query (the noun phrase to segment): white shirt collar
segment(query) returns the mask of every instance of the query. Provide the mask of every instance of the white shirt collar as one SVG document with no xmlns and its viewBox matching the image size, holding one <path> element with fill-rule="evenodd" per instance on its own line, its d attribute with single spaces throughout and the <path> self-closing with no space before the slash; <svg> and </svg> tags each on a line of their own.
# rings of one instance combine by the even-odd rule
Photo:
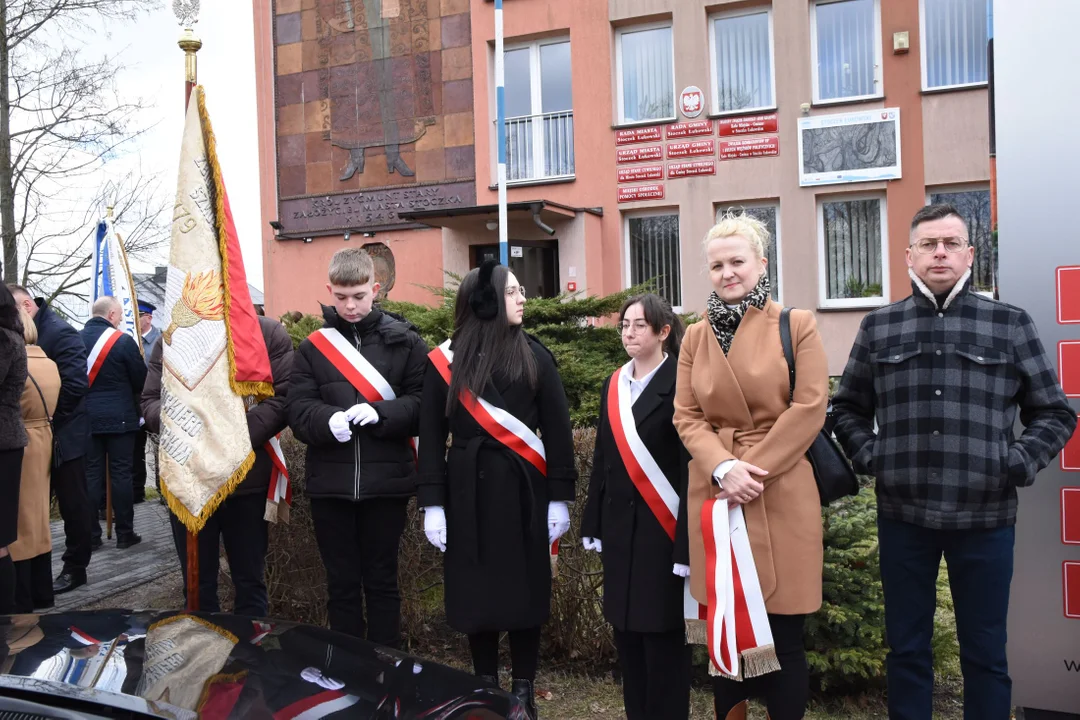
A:
<svg viewBox="0 0 1080 720">
<path fill-rule="evenodd" d="M 633 378 L 635 361 L 633 358 L 623 366 L 623 372 L 620 373 L 620 381 L 625 382 L 638 389 L 644 389 L 649 383 L 668 358 L 668 354 L 664 353 L 662 361 L 651 371 L 645 376 L 639 379 Z"/>
</svg>

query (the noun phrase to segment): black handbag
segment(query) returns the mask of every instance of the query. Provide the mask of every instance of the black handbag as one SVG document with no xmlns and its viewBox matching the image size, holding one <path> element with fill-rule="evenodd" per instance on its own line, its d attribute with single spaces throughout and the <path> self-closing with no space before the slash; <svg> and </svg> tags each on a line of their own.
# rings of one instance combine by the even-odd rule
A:
<svg viewBox="0 0 1080 720">
<path fill-rule="evenodd" d="M 831 401 L 827 410 L 825 426 L 815 438 L 806 455 L 812 467 L 819 492 L 821 505 L 826 506 L 843 497 L 856 495 L 859 490 L 858 479 L 846 457 L 832 437 L 832 431 L 835 421 Z M 795 360 L 790 327 L 790 308 L 782 308 L 780 319 L 780 333 L 783 349 L 789 372 L 789 404 L 792 400 L 796 381 Z"/>
</svg>

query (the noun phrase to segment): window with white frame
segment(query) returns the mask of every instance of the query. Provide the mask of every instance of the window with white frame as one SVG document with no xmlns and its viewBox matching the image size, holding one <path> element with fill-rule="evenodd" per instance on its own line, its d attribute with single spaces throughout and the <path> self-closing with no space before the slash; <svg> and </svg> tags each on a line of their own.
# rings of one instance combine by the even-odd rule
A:
<svg viewBox="0 0 1080 720">
<path fill-rule="evenodd" d="M 823 102 L 881 96 L 882 92 L 881 81 L 881 36 L 878 0 L 816 0 L 811 7 L 811 32 L 812 50 L 816 70 L 813 77 L 815 102 Z"/>
<path fill-rule="evenodd" d="M 820 301 L 822 307 L 864 307 L 884 304 L 887 294 L 887 224 L 886 201 L 883 195 L 871 196 L 848 196 L 818 201 L 819 259 Z"/>
<path fill-rule="evenodd" d="M 634 27 L 619 30 L 616 39 L 617 86 L 619 123 L 626 124 L 674 119 L 676 118 L 672 27 L 667 25 Z"/>
<path fill-rule="evenodd" d="M 673 307 L 681 307 L 681 283 L 679 217 L 677 213 L 658 214 L 627 217 L 626 223 L 629 265 L 629 284 L 633 286 L 649 282 L 655 287 L 655 291 L 670 302 Z"/>
<path fill-rule="evenodd" d="M 774 203 L 751 205 L 731 205 L 718 207 L 715 218 L 716 223 L 727 213 L 743 213 L 758 220 L 764 224 L 769 233 L 769 241 L 766 254 L 767 260 L 767 271 L 770 284 L 771 296 L 775 301 L 780 302 L 780 288 L 781 280 L 780 267 L 778 262 L 780 238 L 779 206 Z"/>
<path fill-rule="evenodd" d="M 743 112 L 775 108 L 774 92 L 772 13 L 770 8 L 755 8 L 711 17 L 710 47 L 714 80 L 713 113 Z"/>
<path fill-rule="evenodd" d="M 574 176 L 574 134 L 571 83 L 570 40 L 563 38 L 509 46 L 504 54 L 507 170 L 507 181 L 524 181 Z"/>
<path fill-rule="evenodd" d="M 959 188 L 940 188 L 931 190 L 928 195 L 928 201 L 933 204 L 949 204 L 956 208 L 964 220 L 967 227 L 969 241 L 975 250 L 971 281 L 971 288 L 976 291 L 990 294 L 996 297 L 998 270 L 998 251 L 996 238 L 991 224 L 990 199 L 990 191 L 988 186 L 972 186 Z"/>
<path fill-rule="evenodd" d="M 921 0 L 921 37 L 923 84 L 924 89 L 945 88 L 987 83 L 987 50 L 989 31 L 988 0 Z"/>
</svg>

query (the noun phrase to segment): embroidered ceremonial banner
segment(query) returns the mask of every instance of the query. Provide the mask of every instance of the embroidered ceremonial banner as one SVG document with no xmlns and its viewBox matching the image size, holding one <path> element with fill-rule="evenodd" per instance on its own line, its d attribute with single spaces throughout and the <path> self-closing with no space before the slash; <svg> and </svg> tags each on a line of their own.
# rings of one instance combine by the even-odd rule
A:
<svg viewBox="0 0 1080 720">
<path fill-rule="evenodd" d="M 709 499 L 703 505 L 701 513 L 706 559 L 708 649 L 712 667 L 723 676 L 740 680 L 779 670 L 781 666 L 776 656 L 764 601 L 746 529 L 741 505 L 734 504 L 729 507 L 726 500 Z"/>
<path fill-rule="evenodd" d="M 162 336 L 161 430 L 158 461 L 162 492 L 171 510 L 191 532 L 198 532 L 223 500 L 240 484 L 255 461 L 247 429 L 245 397 L 251 403 L 273 395 L 269 358 L 248 291 L 238 242 L 216 154 L 215 139 L 207 116 L 203 89 L 196 86 L 190 100 L 183 138 L 164 307 L 160 309 L 170 323 Z"/>
<path fill-rule="evenodd" d="M 106 328 L 99 337 L 87 358 L 87 365 L 88 385 L 92 386 L 109 353 L 123 334 L 120 331 L 112 328 Z"/>
<path fill-rule="evenodd" d="M 235 635 L 200 618 L 186 615 L 179 615 L 157 622 L 149 628 L 146 635 L 142 675 L 134 693 L 149 701 L 163 701 L 188 710 L 196 710 L 203 693 L 205 683 L 222 669 L 238 640 Z"/>
</svg>

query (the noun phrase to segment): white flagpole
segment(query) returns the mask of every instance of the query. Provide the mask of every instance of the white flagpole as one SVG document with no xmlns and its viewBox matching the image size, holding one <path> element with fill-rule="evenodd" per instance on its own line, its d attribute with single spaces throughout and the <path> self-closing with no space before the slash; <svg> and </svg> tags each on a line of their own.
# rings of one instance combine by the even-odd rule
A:
<svg viewBox="0 0 1080 720">
<path fill-rule="evenodd" d="M 495 0 L 495 72 L 497 119 L 497 149 L 498 217 L 500 262 L 508 267 L 508 247 L 506 169 L 506 153 L 504 51 L 503 26 L 503 0 Z"/>
</svg>

